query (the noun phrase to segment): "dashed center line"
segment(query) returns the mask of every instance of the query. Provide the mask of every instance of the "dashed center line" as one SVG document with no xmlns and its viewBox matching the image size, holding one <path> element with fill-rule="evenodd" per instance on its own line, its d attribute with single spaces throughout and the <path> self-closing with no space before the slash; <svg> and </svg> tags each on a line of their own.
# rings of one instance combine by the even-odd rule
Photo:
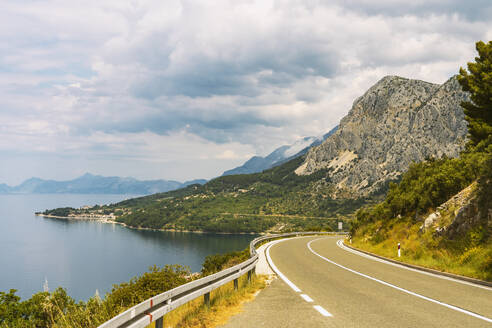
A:
<svg viewBox="0 0 492 328">
<path fill-rule="evenodd" d="M 285 239 L 272 242 L 265 250 L 267 260 L 275 273 L 292 289 L 297 293 L 299 293 L 302 291 L 293 283 L 281 272 L 279 270 L 275 265 L 272 260 L 270 256 L 270 248 L 275 244 L 287 240 Z M 333 315 L 327 311 L 320 305 L 314 305 L 313 308 L 319 312 L 322 316 L 327 317 L 333 317 Z M 299 294 L 305 301 L 313 304 L 314 300 L 306 294 Z"/>
<path fill-rule="evenodd" d="M 304 294 L 299 295 L 307 302 L 310 303 L 314 302 L 312 298 L 311 299 L 308 295 Z"/>
<path fill-rule="evenodd" d="M 326 317 L 332 317 L 333 315 L 327 311 L 322 307 L 319 305 L 315 305 L 314 308 L 322 315 Z"/>
</svg>

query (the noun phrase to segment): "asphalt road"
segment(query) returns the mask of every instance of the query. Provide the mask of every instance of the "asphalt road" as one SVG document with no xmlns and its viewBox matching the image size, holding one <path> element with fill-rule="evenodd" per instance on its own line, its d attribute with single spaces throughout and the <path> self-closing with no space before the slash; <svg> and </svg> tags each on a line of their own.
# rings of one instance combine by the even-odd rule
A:
<svg viewBox="0 0 492 328">
<path fill-rule="evenodd" d="M 359 255 L 342 248 L 337 243 L 340 237 L 309 237 L 284 240 L 271 246 L 269 252 L 272 261 L 285 280 L 277 280 L 253 301 L 245 306 L 244 312 L 232 318 L 226 327 L 392 327 L 492 327 L 492 288 L 477 286 L 406 269 Z"/>
</svg>

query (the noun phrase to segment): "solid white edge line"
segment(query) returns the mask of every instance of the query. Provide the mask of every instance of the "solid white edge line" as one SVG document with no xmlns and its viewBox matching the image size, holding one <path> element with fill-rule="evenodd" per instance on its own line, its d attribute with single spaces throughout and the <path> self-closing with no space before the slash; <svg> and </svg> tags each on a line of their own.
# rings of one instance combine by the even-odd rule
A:
<svg viewBox="0 0 492 328">
<path fill-rule="evenodd" d="M 275 265 L 272 260 L 270 256 L 270 247 L 274 245 L 285 240 L 286 239 L 281 239 L 283 240 L 278 240 L 273 242 L 267 247 L 266 252 L 267 261 L 268 261 L 271 267 L 276 274 L 291 288 L 296 292 L 301 292 L 301 290 L 293 283 L 282 273 L 279 270 Z"/>
<path fill-rule="evenodd" d="M 475 284 L 471 282 L 461 280 L 450 277 L 440 275 L 429 272 L 424 271 L 408 267 L 382 259 L 358 251 L 345 246 L 342 239 L 337 241 L 337 245 L 344 250 L 363 257 L 379 262 L 394 266 L 400 268 L 415 272 L 426 275 L 442 279 L 447 280 L 466 285 L 487 290 L 492 291 L 491 287 Z"/>
<path fill-rule="evenodd" d="M 311 243 L 315 241 L 323 239 L 324 238 L 317 238 L 319 239 L 311 240 L 307 245 L 309 250 L 314 254 L 326 261 L 343 269 L 358 275 L 374 281 L 384 285 L 395 289 L 408 294 L 425 300 L 448 308 L 468 315 L 482 320 L 488 322 L 492 323 L 492 319 L 452 305 L 427 297 L 397 286 L 386 282 L 381 280 L 359 272 L 339 264 L 321 255 L 314 251 L 311 247 Z"/>
<path fill-rule="evenodd" d="M 273 262 L 270 255 L 270 250 L 271 246 L 288 239 L 283 239 L 271 242 L 269 246 L 265 249 L 266 258 L 274 272 L 290 287 L 296 292 L 301 292 L 301 290 L 294 284 L 282 273 L 278 269 Z M 315 305 L 314 308 L 322 315 L 326 317 L 333 317 L 333 315 L 327 311 L 320 305 Z M 305 301 L 310 303 L 315 301 L 306 294 L 299 294 Z"/>
<path fill-rule="evenodd" d="M 312 298 L 311 299 L 308 295 L 304 294 L 299 295 L 307 302 L 310 303 L 314 302 Z"/>
<path fill-rule="evenodd" d="M 332 314 L 325 310 L 322 306 L 318 305 L 316 305 L 312 307 L 314 307 L 314 309 L 315 309 L 322 315 L 326 317 L 332 317 Z"/>
</svg>

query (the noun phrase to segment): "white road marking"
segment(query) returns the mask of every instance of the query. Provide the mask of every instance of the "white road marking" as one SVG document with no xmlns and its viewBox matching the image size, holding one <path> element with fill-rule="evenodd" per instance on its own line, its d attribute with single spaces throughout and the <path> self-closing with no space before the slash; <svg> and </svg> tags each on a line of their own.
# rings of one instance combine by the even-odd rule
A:
<svg viewBox="0 0 492 328">
<path fill-rule="evenodd" d="M 279 270 L 275 265 L 272 260 L 270 256 L 270 247 L 278 243 L 287 240 L 285 239 L 281 239 L 283 240 L 278 240 L 270 243 L 266 250 L 266 256 L 267 260 L 275 273 L 290 287 L 296 292 L 301 292 L 301 290 L 294 284 L 282 273 Z M 326 317 L 333 317 L 333 315 L 327 311 L 321 306 L 319 305 L 315 305 L 314 308 L 315 309 L 322 315 Z M 310 303 L 315 301 L 311 298 L 305 294 L 300 294 L 300 295 L 305 301 Z"/>
<path fill-rule="evenodd" d="M 304 294 L 299 295 L 307 302 L 311 303 L 314 302 L 312 298 L 311 299 L 308 295 Z"/>
<path fill-rule="evenodd" d="M 266 256 L 269 263 L 275 273 L 291 288 L 296 292 L 301 292 L 301 290 L 293 283 L 282 273 L 280 272 L 273 262 L 270 256 L 270 247 L 280 242 L 285 241 L 285 239 L 281 239 L 283 240 L 278 240 L 271 243 L 268 247 L 266 251 Z"/>
<path fill-rule="evenodd" d="M 374 281 L 384 285 L 395 289 L 408 294 L 425 300 L 448 308 L 468 315 L 482 320 L 488 322 L 492 323 L 492 319 L 452 305 L 427 297 L 397 286 L 386 282 L 381 280 L 359 272 L 339 264 L 321 255 L 314 251 L 311 247 L 311 243 L 318 240 L 323 239 L 321 238 L 312 240 L 307 244 L 309 250 L 314 254 L 326 261 L 343 269 L 358 275 Z"/>
<path fill-rule="evenodd" d="M 326 317 L 332 317 L 332 314 L 327 311 L 322 307 L 320 305 L 316 305 L 314 306 L 313 306 L 320 314 Z"/>
<path fill-rule="evenodd" d="M 344 250 L 363 257 L 379 262 L 394 266 L 400 268 L 415 272 L 422 274 L 427 275 L 446 280 L 452 281 L 458 283 L 492 291 L 492 288 L 482 285 L 475 284 L 471 282 L 456 279 L 449 277 L 436 274 L 408 267 L 382 259 L 352 249 L 344 245 L 342 240 L 340 239 L 337 243 L 338 246 Z"/>
</svg>

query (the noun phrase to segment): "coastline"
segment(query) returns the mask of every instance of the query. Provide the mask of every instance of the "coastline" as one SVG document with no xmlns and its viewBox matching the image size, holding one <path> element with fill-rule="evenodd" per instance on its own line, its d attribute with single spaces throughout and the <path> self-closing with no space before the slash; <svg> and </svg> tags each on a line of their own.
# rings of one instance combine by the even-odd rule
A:
<svg viewBox="0 0 492 328">
<path fill-rule="evenodd" d="M 103 221 L 107 219 L 95 218 L 97 217 L 81 216 L 74 216 L 68 217 L 58 216 L 46 214 L 39 213 L 35 213 L 36 216 L 40 216 L 45 218 L 49 218 L 65 220 L 75 220 L 96 221 Z"/>
<path fill-rule="evenodd" d="M 197 230 L 188 230 L 166 229 L 161 229 L 141 227 L 136 227 L 130 226 L 122 222 L 118 222 L 113 219 L 108 218 L 104 218 L 84 216 L 73 216 L 65 217 L 39 213 L 35 213 L 35 215 L 40 217 L 52 219 L 72 221 L 97 221 L 102 223 L 113 224 L 117 224 L 130 229 L 139 230 L 153 231 L 170 232 L 180 232 L 202 234 L 208 234 L 231 235 L 263 235 L 268 233 L 262 232 L 239 232 L 235 233 L 227 232 L 212 232 Z"/>
</svg>

